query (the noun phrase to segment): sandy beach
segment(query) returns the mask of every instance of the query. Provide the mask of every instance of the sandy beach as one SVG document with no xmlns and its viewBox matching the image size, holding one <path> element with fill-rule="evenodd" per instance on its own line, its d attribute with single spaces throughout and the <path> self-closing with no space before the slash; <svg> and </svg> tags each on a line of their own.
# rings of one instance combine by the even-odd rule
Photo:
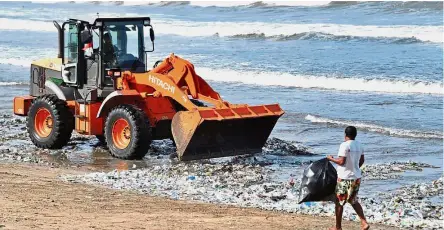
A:
<svg viewBox="0 0 444 230">
<path fill-rule="evenodd" d="M 197 202 L 178 201 L 162 198 L 141 195 L 133 192 L 113 190 L 97 186 L 92 186 L 62 182 L 57 176 L 64 174 L 76 174 L 87 171 L 83 169 L 55 168 L 25 164 L 0 164 L 0 225 L 2 229 L 179 229 L 320 229 L 326 229 L 333 224 L 333 218 L 306 216 L 267 211 L 250 208 L 238 208 L 233 206 L 204 204 Z M 359 229 L 359 223 L 346 221 L 343 229 Z M 372 229 L 396 229 L 396 228 L 380 225 L 373 225 Z"/>
</svg>

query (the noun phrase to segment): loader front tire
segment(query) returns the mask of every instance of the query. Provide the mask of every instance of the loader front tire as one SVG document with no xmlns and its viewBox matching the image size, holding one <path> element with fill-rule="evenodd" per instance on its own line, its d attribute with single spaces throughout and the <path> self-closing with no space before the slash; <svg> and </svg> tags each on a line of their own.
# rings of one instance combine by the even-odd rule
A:
<svg viewBox="0 0 444 230">
<path fill-rule="evenodd" d="M 32 104 L 29 111 L 27 121 L 27 130 L 31 140 L 37 147 L 48 149 L 57 149 L 61 148 L 67 144 L 71 137 L 72 132 L 74 128 L 74 118 L 65 101 L 59 99 L 54 95 L 45 95 L 35 99 Z"/>
<path fill-rule="evenodd" d="M 105 126 L 105 137 L 108 148 L 113 156 L 122 159 L 140 159 L 145 156 L 149 149 L 152 141 L 151 130 L 148 119 L 142 110 L 132 105 L 120 105 L 111 110 L 112 111 L 108 114 Z"/>
</svg>

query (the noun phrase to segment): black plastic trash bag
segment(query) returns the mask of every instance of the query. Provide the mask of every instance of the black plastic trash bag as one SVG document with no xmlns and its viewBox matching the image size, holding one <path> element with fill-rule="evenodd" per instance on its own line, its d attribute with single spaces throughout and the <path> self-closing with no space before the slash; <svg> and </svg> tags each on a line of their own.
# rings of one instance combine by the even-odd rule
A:
<svg viewBox="0 0 444 230">
<path fill-rule="evenodd" d="M 335 192 L 335 188 L 337 181 L 337 174 L 336 170 L 333 165 L 329 162 L 327 158 L 324 158 L 320 160 L 312 163 L 304 170 L 300 188 L 299 197 L 299 204 L 303 202 L 316 201 L 321 201 L 332 200 L 332 196 Z"/>
</svg>

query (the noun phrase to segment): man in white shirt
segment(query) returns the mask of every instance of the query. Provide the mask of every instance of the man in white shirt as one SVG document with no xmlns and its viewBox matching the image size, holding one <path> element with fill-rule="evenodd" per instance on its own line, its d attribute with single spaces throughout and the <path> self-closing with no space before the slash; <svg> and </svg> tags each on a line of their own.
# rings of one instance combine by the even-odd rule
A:
<svg viewBox="0 0 444 230">
<path fill-rule="evenodd" d="M 336 197 L 337 197 L 335 205 L 336 223 L 336 227 L 331 228 L 330 230 L 341 230 L 343 207 L 347 202 L 351 204 L 361 221 L 361 229 L 368 230 L 369 226 L 364 215 L 362 207 L 357 200 L 357 195 L 359 190 L 361 179 L 361 172 L 360 168 L 364 163 L 364 152 L 363 148 L 359 142 L 355 141 L 355 139 L 357 132 L 356 128 L 352 126 L 348 126 L 345 130 L 345 141 L 340 146 L 337 159 L 332 156 L 327 156 L 328 160 L 337 164 L 338 165 L 337 169 L 338 179 L 336 187 Z"/>
</svg>

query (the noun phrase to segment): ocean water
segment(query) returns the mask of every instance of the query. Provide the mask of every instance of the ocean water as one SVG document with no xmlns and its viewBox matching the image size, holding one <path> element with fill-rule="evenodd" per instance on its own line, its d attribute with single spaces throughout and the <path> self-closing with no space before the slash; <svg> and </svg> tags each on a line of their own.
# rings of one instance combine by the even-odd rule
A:
<svg viewBox="0 0 444 230">
<path fill-rule="evenodd" d="M 58 3 L 50 4 L 23 2 L 0 2 L 0 9 L 0 103 L 0 112 L 11 112 L 13 96 L 28 94 L 29 62 L 44 57 L 55 57 L 57 52 L 57 33 L 51 22 L 75 18 L 92 21 L 99 11 L 101 17 L 110 16 L 150 16 L 156 33 L 156 52 L 148 54 L 149 62 L 153 64 L 173 52 L 195 64 L 197 73 L 209 82 L 227 101 L 248 104 L 280 103 L 286 113 L 279 121 L 272 135 L 281 139 L 300 142 L 311 149 L 313 153 L 335 155 L 343 138 L 343 130 L 348 125 L 354 125 L 359 129 L 358 140 L 364 144 L 368 163 L 377 163 L 412 160 L 432 164 L 441 168 L 426 171 L 410 176 L 399 184 L 405 184 L 436 179 L 442 174 L 443 155 L 443 2 L 378 2 L 342 3 L 318 2 L 314 3 L 292 2 L 283 3 L 239 2 L 219 3 L 215 2 L 125 3 Z M 279 165 L 283 179 L 296 170 L 294 165 L 284 163 Z"/>
</svg>

